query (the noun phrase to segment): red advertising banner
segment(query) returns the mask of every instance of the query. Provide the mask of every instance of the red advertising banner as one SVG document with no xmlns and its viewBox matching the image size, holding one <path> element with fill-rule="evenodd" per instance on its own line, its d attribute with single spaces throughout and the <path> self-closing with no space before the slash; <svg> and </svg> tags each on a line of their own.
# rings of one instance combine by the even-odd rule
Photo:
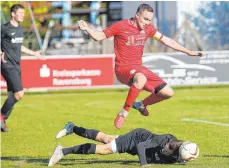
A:
<svg viewBox="0 0 229 168">
<path fill-rule="evenodd" d="M 66 57 L 60 56 L 62 57 L 51 57 L 46 60 L 28 59 L 22 59 L 21 63 L 23 87 L 26 89 L 36 90 L 43 89 L 56 89 L 61 88 L 65 89 L 72 88 L 86 88 L 108 86 L 114 85 L 113 58 L 112 56 L 108 57 L 87 57 L 89 56 L 81 57 Z M 1 75 L 1 90 L 6 90 L 6 83 L 3 77 Z"/>
</svg>

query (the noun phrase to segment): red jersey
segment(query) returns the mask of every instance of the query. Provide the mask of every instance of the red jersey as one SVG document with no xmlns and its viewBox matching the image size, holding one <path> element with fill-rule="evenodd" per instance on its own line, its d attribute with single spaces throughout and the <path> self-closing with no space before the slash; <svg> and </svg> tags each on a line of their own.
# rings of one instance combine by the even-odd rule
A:
<svg viewBox="0 0 229 168">
<path fill-rule="evenodd" d="M 114 36 L 114 50 L 116 57 L 115 62 L 116 66 L 120 66 L 137 65 L 142 65 L 142 57 L 144 49 L 144 45 L 147 39 L 151 37 L 153 37 L 157 30 L 150 24 L 151 25 L 146 26 L 144 30 L 140 30 L 132 25 L 129 19 L 125 19 L 127 20 L 122 20 L 113 24 L 109 27 L 104 30 L 104 32 L 107 38 Z"/>
</svg>

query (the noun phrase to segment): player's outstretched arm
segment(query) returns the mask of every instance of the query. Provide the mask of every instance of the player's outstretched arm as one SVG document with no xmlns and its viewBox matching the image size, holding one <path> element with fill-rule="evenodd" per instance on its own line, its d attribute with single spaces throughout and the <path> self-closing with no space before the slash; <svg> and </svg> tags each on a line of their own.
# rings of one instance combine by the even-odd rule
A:
<svg viewBox="0 0 229 168">
<path fill-rule="evenodd" d="M 140 164 L 142 166 L 149 166 L 149 165 L 146 159 L 146 149 L 152 148 L 157 146 L 157 142 L 153 139 L 150 139 L 143 142 L 140 142 L 137 146 L 137 154 L 139 158 Z"/>
<path fill-rule="evenodd" d="M 41 57 L 41 51 L 33 51 L 29 49 L 24 46 L 21 46 L 21 51 L 24 53 L 34 56 L 38 59 L 42 60 L 46 60 L 45 59 L 42 55 Z"/>
<path fill-rule="evenodd" d="M 81 20 L 77 22 L 79 27 L 79 29 L 86 31 L 91 37 L 92 38 L 96 41 L 100 41 L 105 39 L 107 38 L 104 32 L 102 31 L 96 31 L 89 27 L 89 26 L 85 21 Z"/>
<path fill-rule="evenodd" d="M 146 158 L 146 154 L 145 153 L 146 151 L 145 142 L 142 142 L 138 144 L 137 147 L 137 152 L 139 159 L 140 164 L 141 166 L 145 166 L 148 165 Z"/>
<path fill-rule="evenodd" d="M 184 53 L 190 56 L 200 56 L 200 58 L 203 54 L 200 52 L 195 51 L 191 51 L 188 49 L 182 46 L 177 42 L 166 36 L 165 36 L 159 32 L 157 31 L 153 38 L 158 40 L 162 43 L 171 48 Z"/>
</svg>

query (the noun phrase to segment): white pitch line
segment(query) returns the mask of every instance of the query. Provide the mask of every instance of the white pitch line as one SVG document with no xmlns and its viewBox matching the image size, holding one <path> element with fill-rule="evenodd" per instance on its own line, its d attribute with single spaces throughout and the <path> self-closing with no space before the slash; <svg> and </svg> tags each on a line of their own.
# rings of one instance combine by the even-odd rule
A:
<svg viewBox="0 0 229 168">
<path fill-rule="evenodd" d="M 223 126 L 229 127 L 229 124 L 222 123 L 218 122 L 214 122 L 205 120 L 197 119 L 186 118 L 182 118 L 182 121 L 199 122 L 200 123 L 210 124 L 214 125 Z"/>
</svg>

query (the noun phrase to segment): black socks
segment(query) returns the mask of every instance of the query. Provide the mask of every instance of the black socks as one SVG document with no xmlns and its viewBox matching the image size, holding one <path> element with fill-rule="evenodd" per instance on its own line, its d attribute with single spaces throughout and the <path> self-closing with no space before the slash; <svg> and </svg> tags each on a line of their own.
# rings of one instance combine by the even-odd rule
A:
<svg viewBox="0 0 229 168">
<path fill-rule="evenodd" d="M 95 144 L 88 143 L 84 144 L 68 148 L 63 148 L 62 150 L 64 155 L 71 154 L 95 154 L 96 148 L 96 144 Z M 98 130 L 88 129 L 84 129 L 86 128 L 74 126 L 73 128 L 73 132 L 78 135 L 82 137 L 84 137 L 90 139 L 95 140 L 97 135 L 99 132 Z"/>
<path fill-rule="evenodd" d="M 73 132 L 78 135 L 89 139 L 95 140 L 97 135 L 99 132 L 98 130 L 88 129 L 84 129 L 86 128 L 74 126 L 73 128 Z"/>
<path fill-rule="evenodd" d="M 96 144 L 93 144 L 87 143 L 85 144 L 84 144 L 68 148 L 63 148 L 62 150 L 64 155 L 73 154 L 95 154 L 96 148 Z"/>
</svg>

